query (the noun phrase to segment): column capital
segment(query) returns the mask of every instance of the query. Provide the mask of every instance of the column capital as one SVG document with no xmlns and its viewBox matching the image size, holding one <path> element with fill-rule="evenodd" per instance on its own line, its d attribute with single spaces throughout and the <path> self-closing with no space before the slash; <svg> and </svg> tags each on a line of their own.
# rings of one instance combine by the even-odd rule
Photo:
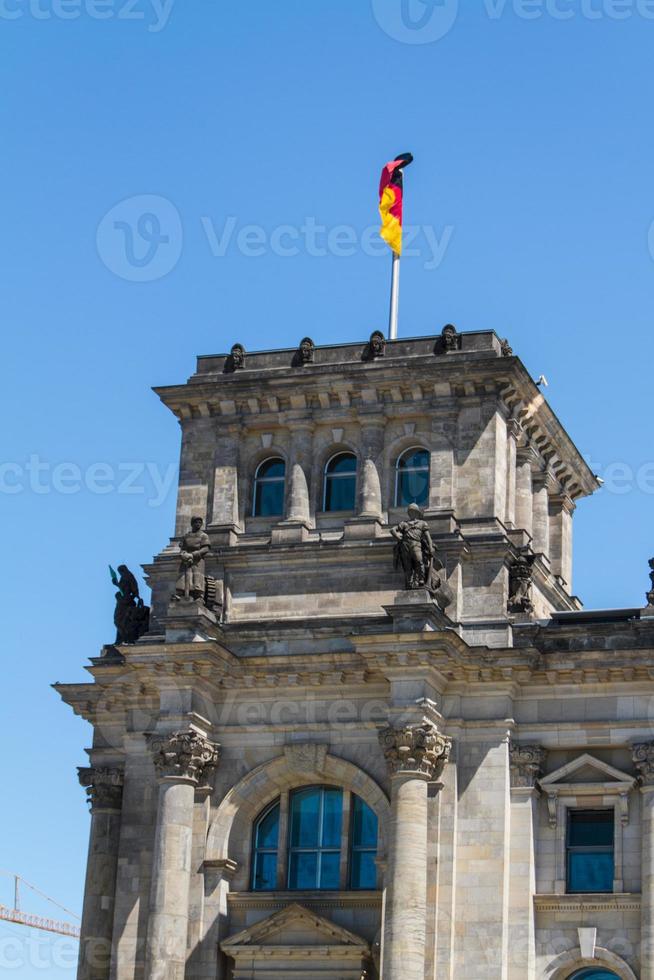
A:
<svg viewBox="0 0 654 980">
<path fill-rule="evenodd" d="M 158 778 L 162 781 L 189 782 L 196 786 L 202 783 L 202 788 L 209 788 L 221 754 L 221 746 L 195 731 L 189 730 L 174 732 L 166 735 L 148 734 L 148 743 L 153 759 Z"/>
<path fill-rule="evenodd" d="M 92 767 L 78 767 L 78 778 L 81 785 L 86 791 L 87 800 L 92 813 L 107 810 L 121 810 L 124 779 L 124 773 L 121 767 Z"/>
<path fill-rule="evenodd" d="M 548 493 L 553 493 L 561 489 L 558 481 L 551 470 L 547 469 L 540 469 L 536 467 L 532 472 L 532 481 L 535 490 L 547 489 Z"/>
<path fill-rule="evenodd" d="M 568 514 L 572 514 L 576 509 L 576 505 L 572 498 L 565 492 L 562 492 L 550 495 L 549 503 L 551 508 L 558 512 L 565 510 Z"/>
<path fill-rule="evenodd" d="M 532 445 L 528 444 L 526 445 L 518 446 L 516 457 L 519 465 L 529 464 L 533 467 L 539 458 L 538 452 L 536 450 Z"/>
<path fill-rule="evenodd" d="M 395 727 L 390 726 L 379 732 L 379 740 L 391 775 L 402 774 L 420 779 L 433 780 L 440 776 L 445 764 L 448 760 L 452 742 L 451 738 L 440 733 L 436 726 L 427 721 L 420 724 Z"/>
<path fill-rule="evenodd" d="M 632 744 L 632 757 L 634 765 L 638 771 L 642 787 L 650 788 L 654 787 L 654 741 L 651 741 Z"/>
<path fill-rule="evenodd" d="M 542 766 L 547 752 L 542 746 L 535 744 L 524 744 L 509 742 L 510 776 L 511 788 L 534 788 L 537 779 L 542 773 Z"/>
</svg>

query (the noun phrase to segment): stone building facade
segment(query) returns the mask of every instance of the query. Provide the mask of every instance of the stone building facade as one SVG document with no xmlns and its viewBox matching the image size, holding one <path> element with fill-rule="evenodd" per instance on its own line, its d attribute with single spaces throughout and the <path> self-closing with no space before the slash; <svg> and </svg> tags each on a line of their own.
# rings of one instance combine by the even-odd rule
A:
<svg viewBox="0 0 654 980">
<path fill-rule="evenodd" d="M 576 502 L 596 490 L 597 481 L 517 356 L 492 332 L 459 333 L 449 327 L 436 337 L 316 347 L 307 337 L 296 349 L 202 357 L 188 383 L 155 390 L 182 426 L 176 534 L 145 570 L 153 596 L 149 631 L 133 644 L 107 645 L 88 667 L 91 683 L 56 685 L 61 697 L 95 729 L 88 766 L 79 770 L 92 812 L 78 977 L 82 980 L 378 980 L 567 980 L 574 977 L 654 980 L 654 608 L 585 612 L 572 590 L 572 520 Z M 403 565 L 403 556 L 436 570 L 439 583 Z M 204 520 L 196 538 L 187 537 L 193 516 Z M 184 573 L 187 552 L 195 563 L 196 579 Z M 413 527 L 419 544 L 401 553 Z"/>
</svg>

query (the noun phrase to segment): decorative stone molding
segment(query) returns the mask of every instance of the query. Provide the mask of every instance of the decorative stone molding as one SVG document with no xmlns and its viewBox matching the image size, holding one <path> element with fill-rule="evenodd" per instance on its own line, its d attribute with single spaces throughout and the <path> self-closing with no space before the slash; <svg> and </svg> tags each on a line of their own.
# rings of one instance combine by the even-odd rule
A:
<svg viewBox="0 0 654 980">
<path fill-rule="evenodd" d="M 327 749 L 327 744 L 305 743 L 294 743 L 284 746 L 284 754 L 289 768 L 294 772 L 304 775 L 320 775 L 324 772 Z"/>
<path fill-rule="evenodd" d="M 103 810 L 117 810 L 121 809 L 124 778 L 124 774 L 122 768 L 104 767 L 78 767 L 78 778 L 81 785 L 85 788 L 88 803 L 92 812 Z"/>
<path fill-rule="evenodd" d="M 632 756 L 634 764 L 639 773 L 640 784 L 649 786 L 654 785 L 654 741 L 649 742 L 635 743 L 632 746 Z"/>
<path fill-rule="evenodd" d="M 216 768 L 220 759 L 221 750 L 219 745 L 211 741 L 196 731 L 191 730 L 172 733 L 168 735 L 148 735 L 148 741 L 157 774 L 160 779 L 168 779 L 191 782 L 197 785 L 202 784 L 203 788 L 209 788 Z"/>
<path fill-rule="evenodd" d="M 547 752 L 540 745 L 513 743 L 509 744 L 510 764 L 510 780 L 512 788 L 533 788 L 542 772 L 542 766 Z"/>
<path fill-rule="evenodd" d="M 426 722 L 421 724 L 385 728 L 378 735 L 391 774 L 407 773 L 433 780 L 439 777 L 449 756 L 453 740 L 439 732 L 436 726 Z"/>
</svg>

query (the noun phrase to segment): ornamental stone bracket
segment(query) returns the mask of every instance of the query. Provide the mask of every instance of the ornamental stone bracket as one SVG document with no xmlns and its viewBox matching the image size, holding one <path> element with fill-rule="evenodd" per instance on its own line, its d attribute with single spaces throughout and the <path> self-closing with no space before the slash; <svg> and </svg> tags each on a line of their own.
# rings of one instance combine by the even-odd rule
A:
<svg viewBox="0 0 654 980">
<path fill-rule="evenodd" d="M 221 754 L 221 747 L 195 730 L 173 732 L 167 735 L 147 734 L 148 744 L 153 757 L 156 772 L 160 781 L 190 782 L 200 789 L 211 790 L 215 773 Z"/>
<path fill-rule="evenodd" d="M 632 757 L 634 765 L 639 774 L 639 780 L 642 786 L 654 786 L 654 741 L 649 742 L 635 743 L 632 746 Z"/>
<path fill-rule="evenodd" d="M 124 779 L 123 769 L 116 767 L 78 767 L 78 778 L 81 785 L 86 791 L 87 801 L 92 812 L 97 812 L 103 810 L 120 810 L 122 805 L 122 799 Z"/>
<path fill-rule="evenodd" d="M 391 775 L 408 775 L 433 781 L 439 778 L 448 760 L 452 744 L 451 738 L 440 733 L 436 726 L 428 722 L 422 724 L 397 727 L 388 727 L 379 732 L 379 740 Z"/>
<path fill-rule="evenodd" d="M 535 788 L 537 779 L 542 773 L 542 768 L 546 755 L 546 750 L 539 745 L 531 744 L 523 744 L 511 742 L 509 746 L 510 766 L 510 782 L 511 788 Z"/>
</svg>

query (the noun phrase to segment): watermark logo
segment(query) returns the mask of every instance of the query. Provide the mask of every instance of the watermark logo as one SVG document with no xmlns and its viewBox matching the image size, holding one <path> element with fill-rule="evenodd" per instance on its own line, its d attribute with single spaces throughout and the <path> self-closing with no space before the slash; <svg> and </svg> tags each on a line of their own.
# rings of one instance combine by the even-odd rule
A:
<svg viewBox="0 0 654 980">
<path fill-rule="evenodd" d="M 410 44 L 428 44 L 439 40 L 449 33 L 456 20 L 458 12 L 458 0 L 372 0 L 372 10 L 377 23 L 388 36 L 400 42 Z"/>
<path fill-rule="evenodd" d="M 181 217 L 176 207 L 166 198 L 155 195 L 138 195 L 124 200 L 115 205 L 101 220 L 97 230 L 96 243 L 98 254 L 107 268 L 122 279 L 133 282 L 150 282 L 163 278 L 176 266 L 182 252 L 183 236 Z"/>
<path fill-rule="evenodd" d="M 174 0 L 0 0 L 0 20 L 16 21 L 25 17 L 40 21 L 61 20 L 76 20 L 82 17 L 100 21 L 113 20 L 120 21 L 143 22 L 150 33 L 158 33 L 166 27 L 170 18 Z"/>
</svg>

